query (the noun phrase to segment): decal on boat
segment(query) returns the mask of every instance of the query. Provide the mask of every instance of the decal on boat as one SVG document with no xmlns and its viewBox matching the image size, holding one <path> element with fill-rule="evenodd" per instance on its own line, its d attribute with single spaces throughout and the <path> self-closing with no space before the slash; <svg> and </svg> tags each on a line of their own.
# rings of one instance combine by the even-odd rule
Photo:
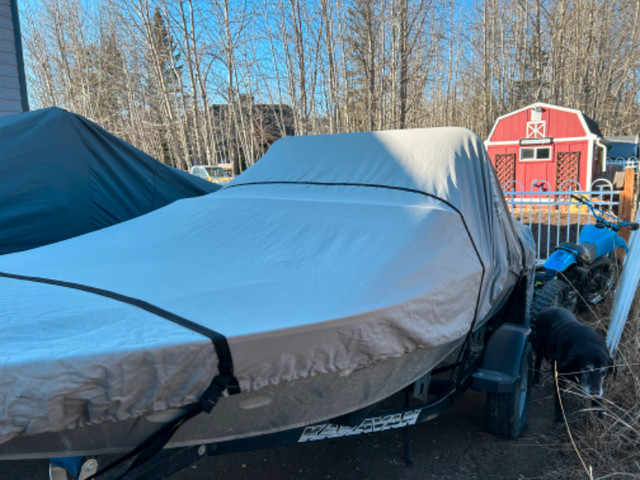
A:
<svg viewBox="0 0 640 480">
<path fill-rule="evenodd" d="M 407 426 L 416 424 L 421 410 L 417 409 L 409 412 L 392 414 L 379 417 L 371 418 L 366 419 L 356 426 L 350 426 L 331 424 L 330 423 L 310 426 L 305 428 L 298 441 L 299 443 L 342 437 L 357 435 L 367 433 L 378 432 Z"/>
</svg>

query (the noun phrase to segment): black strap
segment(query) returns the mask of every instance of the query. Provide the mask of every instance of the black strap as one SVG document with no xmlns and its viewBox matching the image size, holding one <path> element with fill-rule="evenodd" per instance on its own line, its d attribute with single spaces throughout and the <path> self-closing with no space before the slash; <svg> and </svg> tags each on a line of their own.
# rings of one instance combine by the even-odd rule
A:
<svg viewBox="0 0 640 480">
<path fill-rule="evenodd" d="M 41 277 L 30 276 L 0 272 L 0 277 L 63 287 L 86 292 L 112 299 L 131 305 L 149 312 L 203 335 L 211 339 L 216 347 L 216 352 L 221 362 L 231 362 L 231 354 L 225 338 L 222 334 L 154 305 L 142 300 L 124 295 L 108 290 L 77 283 Z"/>
<path fill-rule="evenodd" d="M 116 478 L 121 479 L 125 479 L 128 473 L 134 473 L 137 468 L 143 465 L 157 454 L 166 444 L 180 427 L 190 419 L 202 412 L 210 413 L 226 389 L 231 389 L 231 384 L 228 377 L 218 375 L 213 380 L 198 402 L 194 404 L 181 416 L 169 423 L 153 434 L 131 451 L 116 460 L 90 477 L 86 480 L 94 480 L 119 467 L 124 465 L 133 460 L 126 471 L 121 475 Z"/>
<path fill-rule="evenodd" d="M 239 384 L 234 375 L 232 356 L 226 337 L 215 331 L 145 301 L 111 291 L 77 283 L 46 278 L 29 276 L 0 272 L 0 277 L 51 285 L 78 290 L 116 300 L 139 308 L 210 338 L 214 346 L 218 359 L 218 373 L 204 392 L 198 402 L 190 406 L 184 414 L 168 424 L 152 435 L 133 450 L 95 474 L 91 476 L 88 480 L 97 478 L 137 456 L 127 472 L 131 471 L 143 464 L 160 451 L 178 429 L 187 421 L 201 412 L 210 413 L 226 389 L 231 394 L 240 393 Z"/>
<path fill-rule="evenodd" d="M 225 189 L 236 188 L 247 186 L 266 185 L 304 185 L 330 187 L 356 187 L 382 189 L 405 192 L 424 196 L 438 201 L 447 206 L 457 213 L 467 234 L 469 240 L 482 270 L 481 277 L 477 294 L 473 318 L 469 329 L 465 337 L 465 340 L 456 360 L 456 364 L 462 364 L 463 357 L 468 356 L 469 344 L 475 326 L 478 320 L 478 315 L 481 297 L 486 271 L 486 267 L 463 214 L 458 208 L 449 201 L 427 191 L 405 187 L 381 184 L 375 184 L 351 182 L 323 182 L 302 180 L 296 181 L 280 181 L 275 180 L 268 181 L 237 183 L 233 183 L 225 187 Z M 459 387 L 462 381 L 464 369 L 460 368 L 458 372 L 458 376 L 455 387 Z M 490 171 L 484 170 L 489 175 L 491 175 Z M 489 197 L 493 200 L 493 196 L 489 193 Z M 454 375 L 453 369 L 450 378 Z"/>
<path fill-rule="evenodd" d="M 225 189 L 237 188 L 245 186 L 268 185 L 304 185 L 334 187 L 360 187 L 400 191 L 417 194 L 431 198 L 440 202 L 446 205 L 458 213 L 462 217 L 461 211 L 450 202 L 434 194 L 419 189 L 381 184 L 374 184 L 354 182 L 325 182 L 301 180 L 297 181 L 282 181 L 275 180 L 271 181 L 250 182 L 240 183 L 233 183 L 225 186 Z"/>
</svg>

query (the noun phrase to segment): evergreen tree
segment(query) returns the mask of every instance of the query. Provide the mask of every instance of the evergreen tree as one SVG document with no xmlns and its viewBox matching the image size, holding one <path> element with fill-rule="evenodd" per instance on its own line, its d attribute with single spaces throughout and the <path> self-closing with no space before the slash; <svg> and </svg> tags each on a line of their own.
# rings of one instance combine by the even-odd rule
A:
<svg viewBox="0 0 640 480">
<path fill-rule="evenodd" d="M 95 92 L 96 114 L 105 128 L 111 131 L 118 132 L 122 130 L 122 115 L 125 109 L 123 99 L 123 94 L 126 90 L 125 77 L 124 72 L 126 67 L 122 53 L 118 45 L 116 33 L 112 31 L 102 32 L 96 51 L 94 66 L 97 87 Z"/>
<path fill-rule="evenodd" d="M 522 60 L 524 67 L 521 71 L 523 76 L 514 82 L 516 99 L 515 104 L 525 104 L 540 101 L 549 101 L 549 82 L 545 77 L 546 71 L 549 65 L 549 57 L 545 40 L 546 23 L 543 14 L 544 6 L 540 0 L 535 0 L 533 5 L 529 7 L 532 11 L 531 18 L 527 18 L 527 28 L 525 34 L 526 46 Z"/>
<path fill-rule="evenodd" d="M 162 162 L 177 166 L 177 152 L 179 147 L 176 140 L 174 118 L 177 110 L 178 98 L 181 92 L 179 75 L 182 69 L 180 62 L 180 55 L 176 48 L 174 41 L 167 27 L 164 16 L 157 6 L 152 19 L 148 41 L 147 64 L 150 71 L 147 77 L 146 93 L 149 104 L 149 114 L 151 123 L 159 126 L 156 133 L 157 140 L 162 150 Z"/>
<path fill-rule="evenodd" d="M 367 0 L 354 0 L 347 8 L 347 35 L 346 42 L 350 58 L 349 67 L 347 73 L 349 86 L 348 111 L 356 130 L 371 130 L 375 129 L 376 111 L 376 80 L 380 42 L 379 38 L 380 28 L 380 22 L 378 11 L 380 7 L 379 2 Z"/>
</svg>

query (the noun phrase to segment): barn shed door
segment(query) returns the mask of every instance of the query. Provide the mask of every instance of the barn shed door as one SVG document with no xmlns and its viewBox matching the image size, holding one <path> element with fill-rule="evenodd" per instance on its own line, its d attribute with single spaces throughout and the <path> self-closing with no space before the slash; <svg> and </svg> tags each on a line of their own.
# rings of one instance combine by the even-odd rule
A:
<svg viewBox="0 0 640 480">
<path fill-rule="evenodd" d="M 495 159 L 495 167 L 498 179 L 500 185 L 504 190 L 505 184 L 514 180 L 515 180 L 515 172 L 516 154 L 496 154 Z M 512 186 L 510 190 L 513 190 L 513 186 Z"/>
<path fill-rule="evenodd" d="M 579 181 L 579 170 L 580 152 L 558 152 L 556 164 L 556 190 L 560 189 L 565 181 L 570 180 Z M 564 190 L 568 189 L 568 185 L 565 185 Z"/>
</svg>

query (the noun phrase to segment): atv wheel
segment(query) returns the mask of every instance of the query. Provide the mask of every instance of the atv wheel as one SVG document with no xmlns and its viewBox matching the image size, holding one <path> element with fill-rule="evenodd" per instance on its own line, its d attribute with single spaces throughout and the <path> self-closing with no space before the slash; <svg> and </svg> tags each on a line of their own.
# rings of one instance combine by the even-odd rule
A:
<svg viewBox="0 0 640 480">
<path fill-rule="evenodd" d="M 489 431 L 493 434 L 512 439 L 519 437 L 522 433 L 526 425 L 530 398 L 530 391 L 533 361 L 533 351 L 530 342 L 527 342 L 526 348 L 521 360 L 519 371 L 519 378 L 513 392 L 499 393 L 487 392 L 488 419 Z"/>
<path fill-rule="evenodd" d="M 589 290 L 585 297 L 586 303 L 594 305 L 602 301 L 615 289 L 619 276 L 621 268 L 620 264 L 616 259 L 612 259 L 593 266 L 589 273 Z"/>
<path fill-rule="evenodd" d="M 563 307 L 573 312 L 576 308 L 576 295 L 570 295 L 570 286 L 562 280 L 556 279 L 552 279 L 545 283 L 543 287 L 539 288 L 535 293 L 534 299 L 531 312 L 531 317 L 534 321 L 541 311 L 548 307 Z"/>
</svg>

